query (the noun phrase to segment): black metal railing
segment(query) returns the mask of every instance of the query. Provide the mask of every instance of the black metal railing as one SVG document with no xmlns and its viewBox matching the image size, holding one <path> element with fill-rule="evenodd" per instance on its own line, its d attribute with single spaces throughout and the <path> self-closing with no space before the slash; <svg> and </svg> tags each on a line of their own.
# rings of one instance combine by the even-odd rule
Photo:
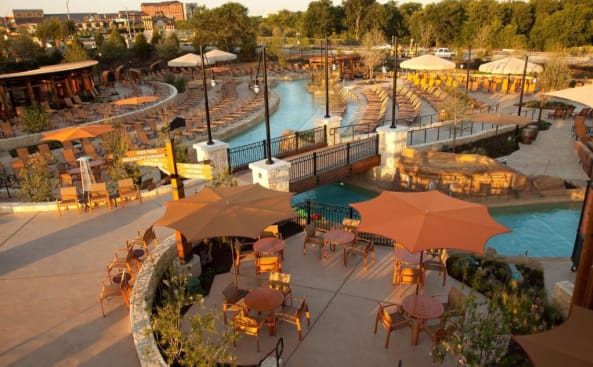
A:
<svg viewBox="0 0 593 367">
<path fill-rule="evenodd" d="M 20 180 L 13 174 L 0 173 L 0 189 L 5 187 L 8 198 L 12 198 L 11 197 L 10 189 L 16 189 L 21 188 L 20 184 Z"/>
<path fill-rule="evenodd" d="M 309 223 L 314 222 L 318 228 L 329 230 L 335 228 L 340 228 L 345 219 L 353 219 L 360 220 L 360 215 L 354 208 L 328 204 L 308 200 L 294 204 L 293 207 L 299 217 L 295 220 L 299 225 L 304 227 Z M 371 240 L 378 245 L 393 246 L 393 240 L 379 235 L 364 232 L 358 234 L 362 237 Z"/>
<path fill-rule="evenodd" d="M 407 142 L 407 146 L 412 146 L 422 144 L 437 142 L 444 140 L 449 140 L 453 138 L 455 130 L 457 138 L 470 136 L 477 133 L 494 130 L 497 135 L 498 133 L 500 125 L 485 123 L 480 123 L 469 121 L 461 121 L 455 125 L 449 121 L 442 124 L 437 124 L 434 126 L 414 129 L 408 131 Z"/>
<path fill-rule="evenodd" d="M 309 177 L 337 168 L 349 165 L 351 163 L 370 157 L 378 155 L 378 136 L 373 136 L 368 138 L 357 140 L 331 147 L 322 151 L 318 151 L 292 159 L 287 159 L 291 164 L 289 183 Z"/>
<path fill-rule="evenodd" d="M 285 157 L 301 153 L 315 148 L 327 145 L 326 132 L 326 126 L 323 126 L 303 131 L 299 131 L 283 136 L 271 139 L 271 144 L 272 156 L 277 157 Z M 231 172 L 247 168 L 248 164 L 254 162 L 265 159 L 265 140 L 228 149 L 228 165 Z"/>
</svg>

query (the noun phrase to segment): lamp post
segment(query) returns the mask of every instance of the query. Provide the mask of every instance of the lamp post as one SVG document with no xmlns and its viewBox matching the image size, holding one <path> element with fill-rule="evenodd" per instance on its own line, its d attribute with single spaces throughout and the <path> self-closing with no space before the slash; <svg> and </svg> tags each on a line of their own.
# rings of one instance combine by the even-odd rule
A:
<svg viewBox="0 0 593 367">
<path fill-rule="evenodd" d="M 525 83 L 526 76 L 528 63 L 528 55 L 525 56 L 525 61 L 522 79 L 521 86 L 520 97 L 518 109 L 518 116 L 521 116 L 521 114 L 523 99 Z M 517 127 L 518 129 L 518 124 Z"/>
<path fill-rule="evenodd" d="M 468 48 L 468 59 L 467 63 L 466 80 L 466 96 L 468 95 L 469 87 L 470 69 L 471 57 L 471 53 L 472 49 L 471 44 Z"/>
<path fill-rule="evenodd" d="M 208 135 L 207 145 L 213 145 L 214 143 L 212 139 L 211 125 L 209 111 L 208 90 L 208 86 L 206 80 L 205 61 L 203 49 L 201 45 L 200 46 L 202 70 L 202 77 L 204 93 L 204 102 L 206 119 L 207 129 L 207 137 Z"/>
<path fill-rule="evenodd" d="M 263 68 L 264 86 L 264 100 L 265 122 L 266 137 L 265 146 L 265 150 L 266 160 L 265 164 L 270 165 L 274 163 L 271 154 L 271 137 L 270 130 L 269 109 L 268 94 L 267 71 L 266 50 L 265 46 L 262 46 L 262 63 L 260 64 Z M 253 89 L 256 94 L 260 93 L 259 92 L 259 86 L 257 77 L 257 73 L 256 76 L 255 83 Z M 259 66 L 258 68 L 258 74 L 259 72 Z"/>
<path fill-rule="evenodd" d="M 329 62 L 328 57 L 329 41 L 326 35 L 325 44 L 325 64 L 324 62 L 325 70 L 325 84 L 326 106 L 326 110 L 324 118 L 330 118 L 329 103 Z"/>
<path fill-rule="evenodd" d="M 390 128 L 397 128 L 396 114 L 396 110 L 397 100 L 396 96 L 397 90 L 397 67 L 398 59 L 397 50 L 398 44 L 396 35 L 394 36 L 392 41 L 394 46 L 394 68 L 393 72 L 392 93 L 392 119 Z"/>
</svg>

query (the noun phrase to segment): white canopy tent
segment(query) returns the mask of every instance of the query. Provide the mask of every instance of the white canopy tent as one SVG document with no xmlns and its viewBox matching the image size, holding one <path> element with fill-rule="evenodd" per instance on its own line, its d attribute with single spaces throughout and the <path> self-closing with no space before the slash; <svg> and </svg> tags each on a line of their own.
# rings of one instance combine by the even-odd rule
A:
<svg viewBox="0 0 593 367">
<path fill-rule="evenodd" d="M 423 70 L 448 70 L 455 69 L 455 63 L 451 61 L 430 54 L 426 54 L 416 57 L 412 58 L 401 63 L 400 66 L 402 69 Z"/>
<path fill-rule="evenodd" d="M 593 85 L 584 86 L 564 89 L 556 91 L 545 93 L 547 97 L 553 97 L 565 99 L 573 101 L 593 108 Z"/>
<path fill-rule="evenodd" d="M 510 74 L 517 75 L 523 75 L 525 68 L 525 60 L 509 56 L 483 64 L 479 66 L 479 71 L 481 72 L 493 74 L 502 74 L 506 75 Z M 543 68 L 535 63 L 527 62 L 527 66 L 526 73 L 539 73 L 543 71 Z"/>
<path fill-rule="evenodd" d="M 170 67 L 196 67 L 202 65 L 201 56 L 191 53 L 189 53 L 174 59 L 168 61 L 167 65 Z M 209 65 L 208 60 L 206 60 L 207 65 Z"/>
</svg>

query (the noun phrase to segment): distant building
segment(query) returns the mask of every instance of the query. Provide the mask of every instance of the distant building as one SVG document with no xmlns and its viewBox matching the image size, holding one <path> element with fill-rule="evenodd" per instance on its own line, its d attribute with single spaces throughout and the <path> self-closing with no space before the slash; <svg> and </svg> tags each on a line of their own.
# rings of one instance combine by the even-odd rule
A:
<svg viewBox="0 0 593 367">
<path fill-rule="evenodd" d="M 44 13 L 43 9 L 13 9 L 13 15 L 16 25 L 34 24 L 38 24 L 44 21 Z"/>
<path fill-rule="evenodd" d="M 196 3 L 186 3 L 185 6 L 185 19 L 189 20 L 190 19 L 192 18 L 198 6 L 198 4 Z"/>
<path fill-rule="evenodd" d="M 163 1 L 165 2 L 153 3 L 141 3 L 141 11 L 152 17 L 161 16 L 165 16 L 169 18 L 173 18 L 177 21 L 181 20 L 185 20 L 184 9 L 183 3 L 179 1 Z"/>
</svg>

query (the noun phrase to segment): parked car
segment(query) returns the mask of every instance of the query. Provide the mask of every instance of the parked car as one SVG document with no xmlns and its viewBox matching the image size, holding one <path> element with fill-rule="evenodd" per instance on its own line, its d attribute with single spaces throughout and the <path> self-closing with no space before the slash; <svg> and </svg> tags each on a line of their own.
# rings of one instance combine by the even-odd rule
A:
<svg viewBox="0 0 593 367">
<path fill-rule="evenodd" d="M 435 51 L 435 56 L 441 57 L 444 58 L 450 58 L 455 54 L 447 48 L 438 48 L 436 52 Z"/>
</svg>

